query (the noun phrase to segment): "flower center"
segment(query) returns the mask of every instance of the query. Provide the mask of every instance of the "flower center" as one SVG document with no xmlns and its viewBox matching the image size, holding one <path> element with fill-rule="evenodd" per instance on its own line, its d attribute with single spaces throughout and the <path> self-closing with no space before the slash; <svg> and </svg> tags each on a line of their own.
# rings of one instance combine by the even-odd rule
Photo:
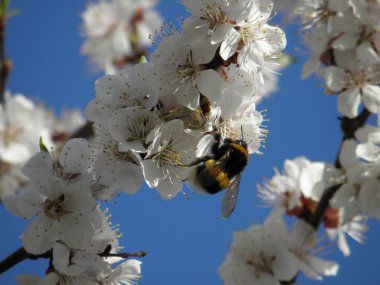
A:
<svg viewBox="0 0 380 285">
<path fill-rule="evenodd" d="M 367 82 L 366 76 L 365 72 L 361 70 L 362 71 L 357 71 L 353 73 L 350 74 L 350 84 L 355 87 L 364 87 Z"/>
<path fill-rule="evenodd" d="M 250 257 L 252 258 L 246 262 L 248 264 L 253 266 L 255 270 L 255 273 L 257 279 L 262 273 L 273 274 L 272 270 L 271 265 L 276 258 L 275 256 L 269 257 L 264 255 L 264 254 L 261 250 L 258 255 L 254 254 Z"/>
<path fill-rule="evenodd" d="M 0 134 L 5 145 L 7 146 L 13 141 L 21 134 L 23 133 L 23 128 L 16 126 L 11 126 L 7 128 L 2 132 L 0 132 Z"/>
<path fill-rule="evenodd" d="M 140 116 L 134 120 L 131 120 L 128 127 L 129 133 L 126 138 L 127 141 L 132 141 L 144 139 L 152 128 L 151 127 L 149 123 L 149 118 L 148 118 L 144 116 Z"/>
<path fill-rule="evenodd" d="M 207 20 L 209 23 L 209 29 L 213 31 L 215 31 L 215 30 L 219 24 L 225 23 L 229 20 L 228 19 L 225 13 L 216 2 L 213 3 L 207 6 L 205 14 L 201 17 L 201 20 Z"/>
<path fill-rule="evenodd" d="M 183 64 L 179 64 L 176 71 L 178 76 L 181 80 L 181 83 L 186 82 L 184 81 L 190 80 L 192 79 L 194 75 L 203 70 L 204 70 L 204 67 L 201 65 L 197 65 L 193 63 L 192 58 L 192 51 L 189 51 L 186 60 Z"/>
<path fill-rule="evenodd" d="M 117 160 L 126 161 L 133 163 L 135 163 L 135 162 L 131 157 L 129 153 L 130 152 L 122 152 L 118 150 L 118 146 L 116 145 L 104 145 L 104 150 L 107 154 L 110 160 L 113 158 L 116 158 Z"/>
<path fill-rule="evenodd" d="M 181 165 L 182 159 L 182 153 L 177 152 L 173 147 L 171 135 L 170 137 L 169 135 L 168 139 L 164 139 L 161 143 L 161 150 L 156 154 L 152 157 L 152 159 L 157 160 L 161 163 L 164 164 L 168 164 L 176 166 Z"/>
<path fill-rule="evenodd" d="M 65 197 L 64 194 L 61 194 L 56 200 L 52 200 L 48 199 L 43 203 L 43 208 L 46 215 L 47 216 L 50 218 L 54 219 L 58 219 L 62 216 L 68 212 L 64 209 L 63 201 L 64 202 L 65 201 Z"/>
<path fill-rule="evenodd" d="M 325 2 L 318 4 L 320 5 L 319 7 L 315 7 L 315 3 L 309 4 L 311 3 L 307 3 L 305 6 L 307 7 L 300 8 L 300 12 L 299 10 L 300 15 L 305 15 L 305 17 L 302 22 L 304 29 L 309 29 L 317 26 L 321 24 L 326 21 L 327 21 L 328 17 L 336 15 L 336 12 L 330 11 L 328 7 L 326 2 L 324 1 Z"/>
</svg>

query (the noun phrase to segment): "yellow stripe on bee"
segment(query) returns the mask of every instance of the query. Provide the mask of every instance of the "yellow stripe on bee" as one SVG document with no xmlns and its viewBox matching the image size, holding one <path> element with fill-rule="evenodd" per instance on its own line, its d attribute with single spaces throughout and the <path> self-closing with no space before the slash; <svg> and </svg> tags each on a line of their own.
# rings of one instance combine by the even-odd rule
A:
<svg viewBox="0 0 380 285">
<path fill-rule="evenodd" d="M 231 147 L 232 146 L 242 153 L 243 153 L 247 161 L 249 160 L 249 158 L 248 149 L 237 143 L 231 143 Z"/>
<path fill-rule="evenodd" d="M 215 160 L 211 159 L 210 159 L 205 162 L 205 167 L 212 177 L 213 176 L 218 183 L 221 189 L 227 188 L 230 184 L 230 180 L 225 172 L 223 171 L 222 170 L 216 162 Z"/>
<path fill-rule="evenodd" d="M 218 178 L 216 178 L 221 189 L 227 188 L 230 184 L 230 180 L 226 174 L 225 172 L 220 172 L 217 177 Z"/>
</svg>

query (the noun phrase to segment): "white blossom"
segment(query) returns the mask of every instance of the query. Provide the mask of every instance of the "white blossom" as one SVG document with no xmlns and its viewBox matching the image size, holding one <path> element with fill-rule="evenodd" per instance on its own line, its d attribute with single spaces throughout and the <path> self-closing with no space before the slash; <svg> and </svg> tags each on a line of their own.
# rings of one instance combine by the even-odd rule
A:
<svg viewBox="0 0 380 285">
<path fill-rule="evenodd" d="M 321 251 L 317 247 L 317 239 L 316 234 L 313 228 L 309 225 L 301 220 L 299 220 L 295 225 L 293 229 L 288 236 L 289 248 L 299 260 L 300 271 L 301 271 L 308 277 L 312 279 L 318 280 L 322 280 L 324 276 L 334 276 L 338 274 L 339 266 L 336 262 L 332 261 L 325 260 L 316 255 Z"/>
<path fill-rule="evenodd" d="M 23 171 L 32 181 L 25 191 L 16 196 L 9 196 L 4 202 L 7 208 L 15 215 L 26 218 L 36 217 L 28 226 L 22 237 L 24 248 L 29 252 L 35 254 L 41 254 L 52 248 L 55 241 L 62 240 L 71 247 L 78 248 L 89 243 L 93 235 L 95 226 L 94 219 L 96 202 L 91 193 L 88 177 L 85 172 L 89 162 L 85 141 L 78 139 L 67 142 L 58 161 L 54 161 L 47 152 L 37 153 L 24 167 Z"/>
<path fill-rule="evenodd" d="M 279 28 L 267 24 L 270 18 L 273 6 L 272 1 L 262 1 L 242 1 L 241 10 L 244 15 L 236 19 L 236 23 L 233 30 L 232 28 L 222 42 L 220 50 L 221 57 L 226 60 L 232 56 L 237 51 L 239 51 L 237 60 L 240 67 L 245 71 L 251 74 L 259 74 L 267 60 L 278 57 L 280 52 L 286 47 L 286 40 L 284 32 Z"/>
<path fill-rule="evenodd" d="M 92 61 L 105 70 L 106 73 L 116 73 L 118 69 L 124 65 L 125 58 L 129 56 L 133 56 L 137 49 L 150 44 L 149 37 L 161 23 L 161 17 L 157 12 L 151 9 L 156 1 L 146 1 L 140 4 L 140 1 L 134 1 L 130 0 L 122 1 L 117 0 L 111 1 L 101 0 L 97 3 L 88 4 L 86 11 L 82 14 L 84 34 L 87 38 L 82 47 L 82 53 L 90 56 Z"/>
<path fill-rule="evenodd" d="M 149 187 L 157 189 L 163 198 L 169 199 L 174 197 L 182 188 L 183 182 L 189 174 L 190 170 L 186 165 L 189 165 L 195 157 L 195 150 L 198 139 L 184 129 L 183 122 L 177 119 L 164 124 L 151 133 L 152 137 L 147 140 L 151 142 L 148 148 L 146 155 L 140 162 L 144 175 L 146 181 Z"/>
<path fill-rule="evenodd" d="M 219 272 L 225 284 L 232 284 L 236 285 L 245 284 L 280 284 L 280 281 L 290 281 L 296 274 L 299 268 L 299 262 L 292 253 L 288 251 L 286 241 L 286 231 L 284 223 L 279 220 L 267 222 L 264 227 L 253 225 L 248 229 L 234 233 L 234 239 L 231 247 L 231 251 L 227 254 L 226 259 L 222 266 L 219 268 Z"/>
</svg>

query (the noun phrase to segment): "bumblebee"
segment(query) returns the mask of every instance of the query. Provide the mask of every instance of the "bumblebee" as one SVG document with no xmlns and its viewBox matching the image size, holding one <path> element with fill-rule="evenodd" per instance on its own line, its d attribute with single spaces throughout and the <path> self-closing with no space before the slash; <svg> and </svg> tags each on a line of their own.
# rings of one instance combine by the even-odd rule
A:
<svg viewBox="0 0 380 285">
<path fill-rule="evenodd" d="M 248 163 L 249 157 L 247 146 L 247 143 L 242 140 L 244 139 L 236 140 L 227 139 L 220 141 L 220 136 L 215 136 L 216 141 L 212 147 L 211 151 L 211 155 L 202 159 L 196 169 L 196 176 L 195 181 L 196 185 L 202 188 L 207 194 L 215 194 L 227 188 L 227 191 L 222 198 L 221 213 L 223 218 L 228 218 L 232 213 L 235 208 L 241 179 L 242 173 Z"/>
</svg>

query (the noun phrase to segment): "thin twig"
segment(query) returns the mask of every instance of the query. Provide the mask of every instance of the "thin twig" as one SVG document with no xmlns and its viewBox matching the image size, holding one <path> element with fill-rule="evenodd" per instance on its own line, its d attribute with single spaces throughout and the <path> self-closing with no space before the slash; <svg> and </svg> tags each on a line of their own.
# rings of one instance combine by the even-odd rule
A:
<svg viewBox="0 0 380 285">
<path fill-rule="evenodd" d="M 22 247 L 18 249 L 10 255 L 0 262 L 0 275 L 9 269 L 27 259 L 33 260 L 42 259 L 42 258 L 47 259 L 52 259 L 52 251 L 50 250 L 43 254 L 38 255 L 34 255 L 29 253 Z M 110 247 L 108 247 L 105 251 L 99 254 L 100 257 L 119 257 L 123 259 L 134 257 L 139 257 L 139 258 L 147 256 L 147 252 L 143 250 L 133 253 L 109 253 Z"/>
<path fill-rule="evenodd" d="M 27 259 L 35 260 L 37 259 L 44 258 L 48 258 L 52 255 L 50 251 L 40 255 L 34 255 L 27 252 L 26 251 L 23 247 L 20 247 L 20 248 L 6 258 L 2 261 L 0 263 L 0 274 L 4 273 L 6 271 L 21 262 Z"/>
<path fill-rule="evenodd" d="M 119 257 L 124 259 L 134 257 L 144 257 L 148 254 L 147 253 L 146 251 L 139 251 L 135 253 L 113 253 L 99 254 L 99 256 L 104 257 Z"/>
<path fill-rule="evenodd" d="M 5 50 L 6 24 L 7 24 L 7 15 L 8 1 L 6 0 L 1 0 L 0 4 L 1 4 L 0 27 L 0 104 L 3 105 L 5 100 L 6 85 L 7 83 L 8 76 L 11 69 L 11 63 L 10 61 L 7 57 L 6 59 Z"/>
</svg>

